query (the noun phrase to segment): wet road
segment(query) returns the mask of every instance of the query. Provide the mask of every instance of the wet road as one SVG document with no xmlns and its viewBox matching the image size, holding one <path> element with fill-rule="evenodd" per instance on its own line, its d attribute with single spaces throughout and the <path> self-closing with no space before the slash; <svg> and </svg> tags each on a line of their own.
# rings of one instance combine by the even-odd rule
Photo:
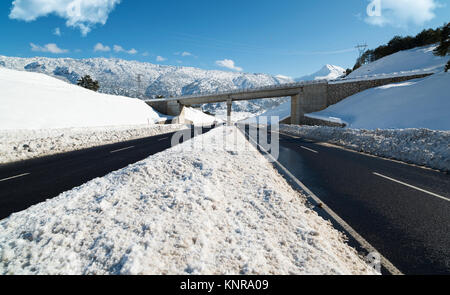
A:
<svg viewBox="0 0 450 295">
<path fill-rule="evenodd" d="M 317 196 L 403 273 L 408 274 L 450 274 L 450 175 L 427 169 L 362 154 L 280 133 L 280 155 L 278 161 L 313 192 Z"/>
</svg>

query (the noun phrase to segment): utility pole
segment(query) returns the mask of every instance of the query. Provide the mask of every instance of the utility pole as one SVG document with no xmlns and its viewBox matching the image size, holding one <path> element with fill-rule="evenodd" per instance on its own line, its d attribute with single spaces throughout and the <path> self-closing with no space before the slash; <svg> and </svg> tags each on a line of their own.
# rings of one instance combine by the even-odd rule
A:
<svg viewBox="0 0 450 295">
<path fill-rule="evenodd" d="M 359 53 L 359 61 L 363 55 L 366 51 L 368 47 L 368 45 L 366 44 L 359 44 L 354 48 L 358 49 Z"/>
</svg>

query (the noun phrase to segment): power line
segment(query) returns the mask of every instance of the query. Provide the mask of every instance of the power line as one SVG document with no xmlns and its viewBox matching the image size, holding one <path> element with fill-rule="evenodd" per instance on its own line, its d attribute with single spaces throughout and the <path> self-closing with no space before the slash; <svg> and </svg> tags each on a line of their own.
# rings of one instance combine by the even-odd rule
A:
<svg viewBox="0 0 450 295">
<path fill-rule="evenodd" d="M 359 53 L 359 59 L 361 59 L 361 58 L 364 54 L 366 51 L 368 47 L 368 45 L 366 44 L 359 44 L 354 48 L 358 49 Z"/>
</svg>

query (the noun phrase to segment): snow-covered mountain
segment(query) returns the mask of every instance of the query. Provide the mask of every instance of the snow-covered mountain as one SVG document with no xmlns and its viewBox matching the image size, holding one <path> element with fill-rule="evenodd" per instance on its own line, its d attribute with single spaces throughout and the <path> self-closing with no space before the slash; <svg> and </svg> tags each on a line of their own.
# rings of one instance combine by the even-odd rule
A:
<svg viewBox="0 0 450 295">
<path fill-rule="evenodd" d="M 88 59 L 52 58 L 37 57 L 33 58 L 21 58 L 0 56 L 0 67 L 24 71 L 40 72 L 75 84 L 79 78 L 85 75 L 89 75 L 94 79 L 99 81 L 101 86 L 100 92 L 108 94 L 142 98 L 150 98 L 159 95 L 166 97 L 195 94 L 207 93 L 230 90 L 241 88 L 248 88 L 289 83 L 294 81 L 286 77 L 263 74 L 254 74 L 209 70 L 187 67 L 164 66 L 147 63 L 117 59 L 95 58 Z M 270 99 L 248 102 L 237 102 L 234 106 L 234 111 L 256 113 L 261 112 L 270 107 L 278 106 L 284 99 Z M 204 107 L 204 109 L 211 112 L 217 112 L 226 108 L 223 104 L 215 104 Z"/>
<path fill-rule="evenodd" d="M 298 82 L 303 81 L 324 80 L 331 80 L 336 79 L 345 75 L 345 69 L 341 67 L 327 64 L 321 69 L 317 72 L 313 74 L 305 76 L 296 79 L 294 80 Z"/>
</svg>

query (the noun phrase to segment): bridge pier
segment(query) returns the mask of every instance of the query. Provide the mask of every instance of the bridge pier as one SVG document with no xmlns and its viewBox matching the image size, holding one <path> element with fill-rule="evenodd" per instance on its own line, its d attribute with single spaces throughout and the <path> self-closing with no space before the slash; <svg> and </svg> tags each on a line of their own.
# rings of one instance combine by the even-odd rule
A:
<svg viewBox="0 0 450 295">
<path fill-rule="evenodd" d="M 227 125 L 230 126 L 231 126 L 231 121 L 232 105 L 232 99 L 230 98 L 228 99 L 227 100 Z"/>
<path fill-rule="evenodd" d="M 296 125 L 301 125 L 304 121 L 304 115 L 308 113 L 318 112 L 327 108 L 328 94 L 328 83 L 318 83 L 300 87 L 298 94 L 291 96 L 291 124 Z"/>
<path fill-rule="evenodd" d="M 291 97 L 291 124 L 294 125 L 300 125 L 301 119 L 304 115 L 304 113 L 301 107 L 300 96 L 300 92 L 299 94 L 292 96 Z"/>
</svg>

